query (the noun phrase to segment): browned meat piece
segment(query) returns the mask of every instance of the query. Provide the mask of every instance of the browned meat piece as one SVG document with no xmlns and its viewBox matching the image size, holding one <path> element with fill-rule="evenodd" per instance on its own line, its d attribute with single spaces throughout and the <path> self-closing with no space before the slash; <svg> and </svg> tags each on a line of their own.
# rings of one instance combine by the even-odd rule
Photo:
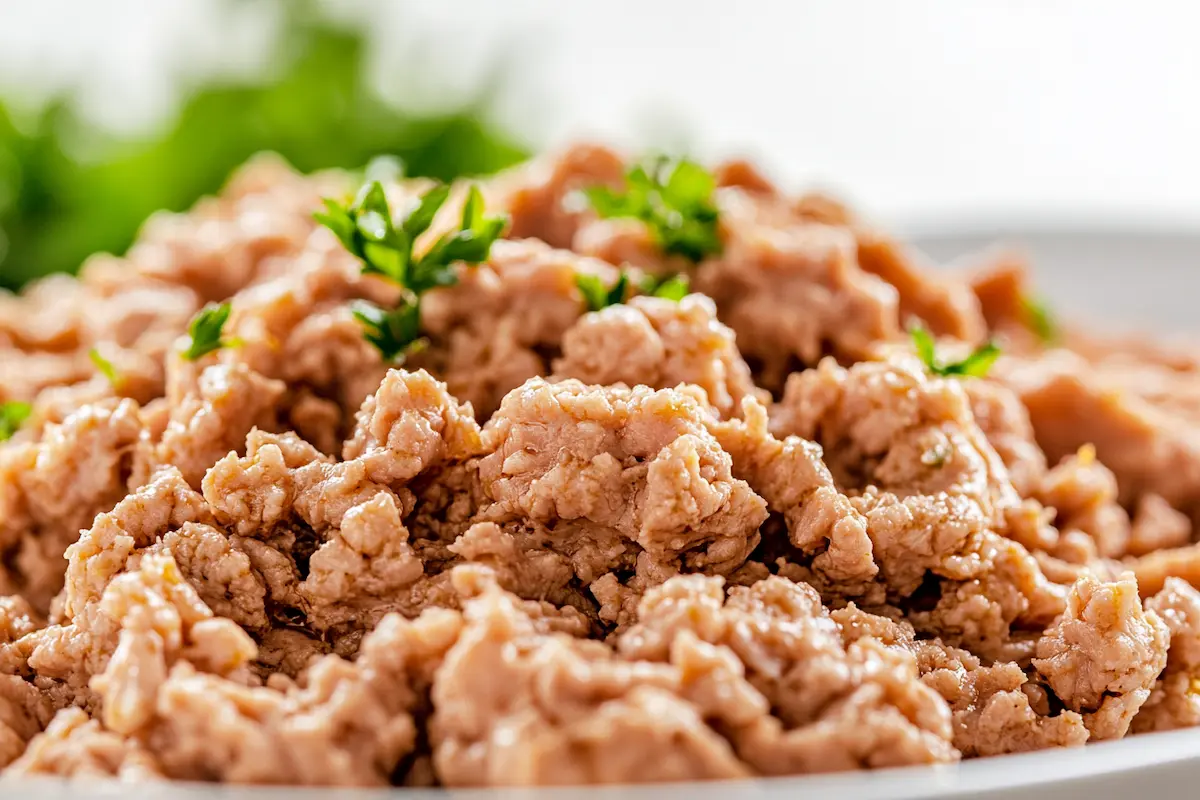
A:
<svg viewBox="0 0 1200 800">
<path fill-rule="evenodd" d="M 145 402 L 163 392 L 164 357 L 195 311 L 207 300 L 222 300 L 274 272 L 302 250 L 314 225 L 310 212 L 325 194 L 339 195 L 345 191 L 345 177 L 332 174 L 304 178 L 276 159 L 260 158 L 241 168 L 220 197 L 202 200 L 186 214 L 159 213 L 150 219 L 125 259 L 100 254 L 86 262 L 77 281 L 58 275 L 38 282 L 16 298 L 0 296 L 0 401 L 11 399 L 31 400 L 44 388 L 87 380 L 97 372 L 86 354 L 97 345 L 122 375 L 117 393 Z M 106 381 L 99 378 L 98 390 L 111 393 Z"/>
<path fill-rule="evenodd" d="M 622 185 L 626 168 L 623 158 L 611 149 L 593 144 L 579 144 L 565 150 L 536 159 L 499 177 L 491 188 L 493 196 L 512 218 L 511 237 L 516 238 L 536 238 L 558 248 L 569 248 L 581 223 L 593 217 L 586 202 L 578 193 L 589 186 L 604 185 L 616 188 Z"/>
<path fill-rule="evenodd" d="M 1138 732 L 1175 729 L 1200 725 L 1200 692 L 1196 689 L 1200 681 L 1200 592 L 1178 579 L 1169 577 L 1161 591 L 1145 602 L 1146 607 L 1159 615 L 1169 629 L 1171 638 L 1166 667 L 1145 704 L 1134 718 L 1132 730 Z"/>
<path fill-rule="evenodd" d="M 78 708 L 65 708 L 57 714 L 43 733 L 36 737 L 20 758 L 13 762 L 5 774 L 12 777 L 46 775 L 87 779 L 117 778 L 128 781 L 156 780 L 163 777 L 154 761 L 135 740 L 104 730 L 100 724 Z"/>
<path fill-rule="evenodd" d="M 1047 715 L 1048 705 L 1039 709 L 1045 699 L 1041 688 L 1029 682 L 1025 673 L 1015 662 L 999 662 L 990 666 L 983 666 L 978 658 L 965 651 L 931 645 L 921 645 L 922 680 L 946 699 L 951 706 L 954 731 L 954 744 L 965 757 L 999 755 L 1054 747 L 1077 746 L 1087 742 L 1089 732 L 1081 715 L 1073 711 L 1066 711 L 1054 716 Z"/>
<path fill-rule="evenodd" d="M 847 370 L 827 359 L 818 368 L 793 375 L 771 420 L 774 435 L 796 434 L 819 443 L 838 489 L 862 493 L 851 498 L 852 505 L 865 518 L 882 578 L 894 592 L 906 595 L 916 590 L 930 568 L 950 578 L 970 578 L 981 569 L 979 542 L 984 530 L 1002 525 L 1003 509 L 1017 504 L 1017 497 L 1001 460 L 973 419 L 967 396 L 958 380 L 928 377 L 919 362 L 898 356 L 887 362 L 863 362 Z"/>
<path fill-rule="evenodd" d="M 384 785 L 398 764 L 415 747 L 415 728 L 411 714 L 448 646 L 454 641 L 461 624 L 455 612 L 435 611 L 412 622 L 389 616 L 364 641 L 359 659 L 354 665 L 330 655 L 307 668 L 300 683 L 277 689 L 248 687 L 192 668 L 186 661 L 175 666 L 162 682 L 134 741 L 99 732 L 93 722 L 85 729 L 77 715 L 69 715 L 30 746 L 27 762 L 17 762 L 14 770 L 73 775 L 100 772 L 125 775 L 128 770 L 156 770 L 171 778 L 262 783 L 297 783 L 321 785 Z M 78 755 L 66 760 L 54 757 L 62 749 Z M 129 753 L 116 745 L 142 743 Z"/>
<path fill-rule="evenodd" d="M 17 675 L 0 675 L 0 766 L 6 766 L 21 756 L 30 740 L 47 726 L 55 711 L 54 703 L 32 683 Z"/>
<path fill-rule="evenodd" d="M 771 511 L 784 516 L 790 543 L 806 556 L 811 556 L 812 579 L 845 595 L 857 596 L 869 591 L 879 569 L 873 557 L 873 544 L 867 529 L 867 521 L 854 507 L 849 498 L 838 491 L 824 462 L 818 445 L 795 436 L 777 439 L 769 432 L 766 409 L 752 400 L 743 404 L 743 419 L 715 425 L 720 444 L 733 456 L 733 475 L 750 483 L 765 499 Z"/>
<path fill-rule="evenodd" d="M 155 214 L 147 223 L 138 242 L 131 248 L 128 259 L 142 276 L 184 286 L 195 292 L 202 302 L 223 300 L 248 285 L 274 266 L 271 260 L 297 254 L 316 225 L 310 216 L 324 194 L 336 196 L 345 191 L 345 180 L 331 173 L 307 178 L 294 173 L 285 163 L 269 157 L 251 162 L 235 176 L 220 197 L 202 200 L 186 214 Z"/>
<path fill-rule="evenodd" d="M 286 415 L 298 433 L 320 445 L 324 451 L 333 453 L 364 399 L 376 390 L 387 370 L 378 351 L 363 339 L 361 324 L 353 318 L 349 303 L 360 298 L 387 305 L 395 302 L 395 291 L 376 279 L 359 277 L 361 266 L 326 231 L 312 237 L 302 257 L 296 259 L 289 270 L 238 295 L 227 329 L 243 344 L 220 355 L 223 360 L 247 365 L 252 371 L 287 384 L 291 396 L 282 399 Z M 303 425 L 305 412 L 319 416 L 315 424 Z M 324 420 L 314 400 L 325 400 Z M 319 441 L 322 436 L 334 441 Z"/>
<path fill-rule="evenodd" d="M 949 712 L 940 698 L 918 680 L 915 660 L 907 650 L 885 644 L 870 636 L 845 636 L 810 587 L 777 577 L 767 578 L 748 588 L 734 587 L 724 599 L 720 579 L 690 576 L 676 578 L 647 593 L 639 608 L 639 623 L 620 637 L 617 649 L 628 658 L 667 661 L 686 668 L 685 677 L 700 670 L 699 660 L 710 661 L 708 682 L 685 691 L 712 717 L 723 721 L 739 756 L 762 774 L 785 774 L 956 760 L 958 753 L 950 744 Z M 724 651 L 732 654 L 724 675 L 712 668 Z M 763 702 L 739 686 L 744 680 L 762 695 Z M 715 651 L 696 646 L 696 641 L 716 645 Z"/>
<path fill-rule="evenodd" d="M 974 419 L 1005 465 L 1014 488 L 1024 498 L 1035 491 L 1047 468 L 1046 459 L 1037 443 L 1028 413 L 1018 397 L 1009 389 L 991 380 L 970 380 L 962 383 L 969 400 Z"/>
<path fill-rule="evenodd" d="M 1047 579 L 1036 560 L 1017 542 L 989 533 L 982 538 L 977 557 L 990 566 L 978 576 L 965 580 L 943 580 L 941 587 L 941 595 L 930 611 L 912 610 L 908 616 L 918 630 L 941 637 L 950 644 L 963 647 L 989 660 L 1027 660 L 1033 653 L 1036 634 L 1064 611 L 1066 590 Z"/>
<path fill-rule="evenodd" d="M 530 378 L 548 374 L 551 359 L 557 354 L 564 334 L 587 309 L 576 285 L 576 274 L 598 275 L 608 286 L 617 280 L 617 269 L 596 259 L 582 257 L 569 251 L 552 249 L 539 241 L 497 241 L 487 262 L 473 268 L 460 270 L 458 285 L 430 291 L 422 301 L 422 326 L 432 340 L 431 347 L 411 360 L 412 367 L 425 367 L 446 382 L 455 398 L 470 403 L 481 420 L 490 417 L 503 397 Z"/>
<path fill-rule="evenodd" d="M 526 520 L 549 529 L 553 549 L 569 554 L 580 580 L 589 584 L 615 569 L 633 569 L 639 581 L 652 585 L 681 570 L 727 574 L 740 566 L 758 543 L 757 529 L 767 516 L 765 501 L 731 473 L 731 460 L 705 425 L 711 417 L 693 395 L 672 389 L 586 387 L 574 379 L 553 384 L 535 378 L 507 397 L 483 435 L 488 454 L 478 461 L 479 478 L 491 503 L 481 515 L 493 521 Z"/>
<path fill-rule="evenodd" d="M 1038 353 L 1043 347 L 1059 343 L 1041 341 L 1037 330 L 1032 303 L 1038 302 L 1031 285 L 1029 262 L 1020 252 L 1005 248 L 987 250 L 973 257 L 967 267 L 967 278 L 976 297 L 988 328 L 994 333 L 1002 336 L 1008 353 Z"/>
<path fill-rule="evenodd" d="M 276 424 L 276 405 L 285 391 L 284 384 L 266 379 L 241 365 L 215 365 L 198 370 L 177 361 L 178 369 L 169 379 L 168 391 L 172 401 L 170 420 L 155 451 L 156 463 L 176 467 L 191 486 L 198 487 L 206 471 L 220 458 L 243 445 L 246 435 L 254 428 L 272 429 Z"/>
<path fill-rule="evenodd" d="M 80 533 L 78 540 L 66 550 L 66 585 L 57 605 L 55 616 L 70 622 L 88 606 L 98 602 L 112 578 L 125 568 L 127 559 L 136 549 L 149 547 L 165 534 L 189 523 L 212 523 L 211 513 L 201 496 L 186 484 L 177 470 L 169 468 L 158 472 L 149 483 L 127 496 L 110 511 L 97 516 L 91 528 Z"/>
<path fill-rule="evenodd" d="M 251 632 L 264 633 L 270 628 L 271 620 L 266 604 L 268 591 L 265 580 L 255 568 L 253 559 L 243 550 L 238 548 L 237 541 L 211 525 L 187 522 L 178 529 L 168 532 L 126 563 L 132 567 L 138 558 L 162 552 L 171 556 L 183 577 L 197 592 L 201 600 L 217 617 L 229 618 Z"/>
<path fill-rule="evenodd" d="M 1109 584 L 1085 574 L 1068 594 L 1066 613 L 1038 642 L 1033 664 L 1057 696 L 1071 710 L 1081 712 L 1093 739 L 1119 738 L 1127 732 L 1134 716 L 1149 697 L 1151 688 L 1166 665 L 1170 631 L 1156 612 L 1142 609 L 1136 581 L 1130 575 Z"/>
<path fill-rule="evenodd" d="M 1130 535 L 1130 522 L 1128 514 L 1117 502 L 1118 488 L 1116 479 L 1112 472 L 1096 459 L 1095 449 L 1085 445 L 1077 454 L 1067 457 L 1045 475 L 1037 492 L 1037 496 L 1041 503 L 1055 511 L 1055 523 L 1062 532 L 1081 531 L 1093 539 L 1098 556 L 1113 558 L 1126 554 Z"/>
<path fill-rule="evenodd" d="M 852 360 L 868 356 L 879 342 L 899 336 L 898 299 L 895 288 L 859 267 L 854 233 L 844 228 L 800 219 L 780 198 L 729 187 L 718 192 L 723 250 L 695 267 L 692 287 L 715 300 L 722 321 L 734 330 L 742 353 L 757 370 L 758 383 L 777 390 L 793 368 L 816 363 L 825 353 Z M 676 258 L 666 259 L 656 251 L 642 224 L 628 220 L 604 220 L 579 230 L 573 248 L 616 264 L 629 262 L 659 274 L 686 270 L 690 265 Z"/>
<path fill-rule="evenodd" d="M 722 254 L 703 263 L 695 272 L 693 287 L 715 300 L 722 321 L 734 330 L 744 357 L 760 370 L 759 381 L 768 388 L 779 388 L 789 372 L 799 364 L 814 365 L 825 353 L 852 360 L 869 356 L 876 342 L 899 335 L 897 294 L 895 288 L 863 270 L 857 262 L 854 236 L 844 229 L 812 223 L 779 226 L 769 210 L 737 190 L 726 190 L 720 201 L 725 246 Z"/>
<path fill-rule="evenodd" d="M 306 669 L 298 682 L 280 689 L 249 688 L 179 664 L 159 690 L 156 714 L 139 735 L 168 777 L 254 783 L 367 786 L 385 785 L 399 764 L 416 747 L 416 730 L 412 713 L 423 701 L 433 674 L 462 626 L 457 612 L 433 610 L 412 621 L 389 615 L 364 639 L 357 661 L 353 664 L 332 655 L 321 658 Z"/>
<path fill-rule="evenodd" d="M 1133 556 L 1143 556 L 1155 551 L 1181 547 L 1189 543 L 1192 537 L 1192 523 L 1188 517 L 1170 506 L 1161 496 L 1152 493 L 1141 496 L 1133 520 L 1126 552 Z"/>
<path fill-rule="evenodd" d="M 4 568 L 0 569 L 0 588 L 5 592 L 18 592 L 42 613 L 48 610 L 52 596 L 63 586 L 63 553 L 97 514 L 108 509 L 125 497 L 143 428 L 136 405 L 131 401 L 108 400 L 80 408 L 59 424 L 47 425 L 38 441 L 25 441 L 0 448 L 0 545 L 4 552 Z"/>
<path fill-rule="evenodd" d="M 902 244 L 879 232 L 858 224 L 855 228 L 857 243 L 857 260 L 863 270 L 880 278 L 895 288 L 898 294 L 900 320 L 906 322 L 914 317 L 923 321 L 932 333 L 939 336 L 947 336 L 971 343 L 982 341 L 986 335 L 986 326 L 979 303 L 970 286 L 954 275 L 939 274 L 933 265 L 921 263 L 920 254 L 906 251 Z"/>
<path fill-rule="evenodd" d="M 736 345 L 733 332 L 716 319 L 716 309 L 710 298 L 692 293 L 678 302 L 650 297 L 635 297 L 627 304 L 618 304 L 584 316 L 563 334 L 562 342 L 563 356 L 554 362 L 555 375 L 593 384 L 645 385 L 662 389 L 688 384 L 700 387 L 719 416 L 726 417 L 736 414 L 744 397 L 752 396 L 767 401 L 766 393 L 756 387 Z"/>
<path fill-rule="evenodd" d="M 235 537 L 234 547 L 247 551 L 254 568 L 265 576 L 267 596 L 302 612 L 311 628 L 321 633 L 348 626 L 356 637 L 390 610 L 402 610 L 413 616 L 428 604 L 445 604 L 448 591 L 424 580 L 424 561 L 411 547 L 403 519 L 413 508 L 413 496 L 406 485 L 422 474 L 481 452 L 480 431 L 469 410 L 448 394 L 445 386 L 425 373 L 392 371 L 359 410 L 355 431 L 344 447 L 344 461 L 332 461 L 296 437 L 251 433 L 244 458 L 230 454 L 210 470 L 204 480 L 204 492 L 218 521 L 250 539 Z M 301 580 L 293 551 L 296 526 L 313 531 L 315 549 L 306 562 L 307 576 Z"/>
<path fill-rule="evenodd" d="M 699 710 L 680 696 L 680 685 L 688 676 L 668 665 L 618 659 L 605 644 L 539 632 L 514 598 L 501 592 L 483 572 L 461 568 L 454 573 L 455 583 L 470 597 L 465 604 L 466 625 L 435 679 L 432 696 L 434 713 L 429 725 L 436 772 L 447 786 L 609 783 L 745 777 L 751 772 L 733 753 L 729 743 L 706 724 Z"/>
<path fill-rule="evenodd" d="M 103 671 L 95 674 L 88 685 L 103 701 L 102 721 L 107 729 L 127 735 L 137 731 L 152 717 L 157 694 L 173 661 L 182 659 L 216 675 L 237 675 L 254 656 L 255 646 L 251 638 L 231 620 L 214 616 L 182 577 L 171 555 L 143 556 L 137 569 L 116 577 L 105 590 L 99 604 L 99 613 L 120 625 L 117 642 Z"/>
<path fill-rule="evenodd" d="M 1191 423 L 1131 392 L 1120 390 L 1122 369 L 1097 370 L 1073 354 L 1055 351 L 1037 360 L 1021 361 L 1012 358 L 1000 373 L 1001 379 L 1015 389 L 1029 411 L 1038 443 L 1053 463 L 1091 444 L 1099 460 L 1116 475 L 1121 504 L 1132 508 L 1143 494 L 1156 493 L 1173 506 L 1194 516 L 1200 509 L 1200 442 Z"/>
<path fill-rule="evenodd" d="M 1130 560 L 1128 566 L 1136 575 L 1141 593 L 1145 598 L 1162 590 L 1169 578 L 1176 577 L 1200 588 L 1200 543 L 1181 547 L 1155 551 L 1139 558 Z"/>
<path fill-rule="evenodd" d="M 172 662 L 182 657 L 218 674 L 235 674 L 253 657 L 254 645 L 248 634 L 229 619 L 215 617 L 180 574 L 169 553 L 140 556 L 138 566 L 110 581 L 97 601 L 84 607 L 69 623 L 53 625 L 26 635 L 12 644 L 11 652 L 24 658 L 26 667 L 40 677 L 62 682 L 76 697 L 77 702 L 103 702 L 103 722 L 107 728 L 126 735 L 136 729 L 151 711 L 155 694 Z"/>
</svg>

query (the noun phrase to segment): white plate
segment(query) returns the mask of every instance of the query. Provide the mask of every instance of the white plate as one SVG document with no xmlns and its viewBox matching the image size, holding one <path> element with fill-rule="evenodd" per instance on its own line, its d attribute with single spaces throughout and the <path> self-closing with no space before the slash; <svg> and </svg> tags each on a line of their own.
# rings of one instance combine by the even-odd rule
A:
<svg viewBox="0 0 1200 800">
<path fill-rule="evenodd" d="M 913 230 L 910 236 L 917 246 L 943 264 L 995 243 L 1010 245 L 1029 254 L 1038 291 L 1065 316 L 1092 324 L 1104 333 L 1145 330 L 1168 334 L 1200 334 L 1200 232 L 1097 229 L 1066 229 L 980 226 L 947 232 Z"/>
</svg>

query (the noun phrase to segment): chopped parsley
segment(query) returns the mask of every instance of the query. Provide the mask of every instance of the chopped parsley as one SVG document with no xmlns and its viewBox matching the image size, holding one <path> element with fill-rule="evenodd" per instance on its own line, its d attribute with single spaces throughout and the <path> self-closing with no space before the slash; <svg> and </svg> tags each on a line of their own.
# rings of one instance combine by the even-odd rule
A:
<svg viewBox="0 0 1200 800">
<path fill-rule="evenodd" d="M 598 276 L 587 274 L 578 274 L 575 279 L 576 285 L 582 294 L 589 311 L 598 311 L 609 306 L 624 303 L 630 288 L 635 283 L 627 269 L 621 268 L 618 279 L 611 288 L 606 286 Z M 678 302 L 689 292 L 689 283 L 686 275 L 674 275 L 663 278 L 647 275 L 636 282 L 636 287 L 642 294 Z"/>
<path fill-rule="evenodd" d="M 8 401 L 0 405 L 0 441 L 4 441 L 12 437 L 31 414 L 33 409 L 29 403 L 17 401 Z"/>
<path fill-rule="evenodd" d="M 1045 346 L 1051 346 L 1057 343 L 1061 337 L 1061 330 L 1055 317 L 1045 302 L 1034 298 L 1027 298 L 1021 301 L 1027 326 L 1039 339 Z"/>
<path fill-rule="evenodd" d="M 651 296 L 671 300 L 677 302 L 687 295 L 690 289 L 690 283 L 687 275 L 677 274 L 663 278 L 659 278 L 655 276 L 647 276 L 641 283 L 640 287 L 643 292 Z"/>
<path fill-rule="evenodd" d="M 194 316 L 189 325 L 188 332 L 189 336 L 188 345 L 182 355 L 186 360 L 195 361 L 222 348 L 234 347 L 240 344 L 240 340 L 223 338 L 223 329 L 231 313 L 231 303 L 227 301 L 221 304 L 209 303 Z"/>
<path fill-rule="evenodd" d="M 609 306 L 624 303 L 630 282 L 629 275 L 625 270 L 621 270 L 619 277 L 611 288 L 607 288 L 598 276 L 590 274 L 578 274 L 575 278 L 575 282 L 583 297 L 589 311 L 598 311 Z"/>
<path fill-rule="evenodd" d="M 718 210 L 713 200 L 716 183 L 715 178 L 696 162 L 659 157 L 644 165 L 636 165 L 626 174 L 626 187 L 619 192 L 604 186 L 589 187 L 584 193 L 601 218 L 633 218 L 645 223 L 663 252 L 670 255 L 680 255 L 696 263 L 723 250 L 718 228 Z"/>
<path fill-rule="evenodd" d="M 917 354 L 932 374 L 943 376 L 974 377 L 984 377 L 1002 352 L 996 343 L 990 340 L 977 348 L 961 361 L 948 363 L 937 357 L 935 341 L 931 333 L 918 322 L 914 322 L 909 329 Z"/>
<path fill-rule="evenodd" d="M 420 296 L 434 287 L 454 285 L 458 278 L 453 266 L 458 263 L 474 265 L 486 260 L 493 244 L 509 223 L 506 215 L 486 215 L 482 195 L 476 186 L 471 187 L 465 200 L 459 229 L 441 235 L 420 257 L 414 254 L 415 240 L 429 229 L 437 213 L 449 197 L 451 187 L 439 184 L 423 194 L 396 225 L 382 183 L 373 180 L 363 188 L 351 203 L 342 203 L 329 199 L 324 200 L 325 210 L 314 215 L 315 219 L 334 233 L 346 249 L 361 261 L 363 275 L 379 275 L 405 291 L 397 308 L 388 310 L 366 303 L 357 303 L 352 312 L 363 326 L 365 338 L 389 361 L 398 361 L 419 342 Z"/>
<path fill-rule="evenodd" d="M 362 274 L 377 274 L 418 295 L 433 287 L 453 285 L 457 279 L 452 267 L 457 261 L 475 265 L 487 258 L 492 244 L 502 233 L 508 221 L 504 215 L 489 216 L 484 213 L 482 196 L 478 188 L 472 185 L 464 206 L 460 229 L 444 234 L 420 257 L 414 255 L 415 240 L 429 229 L 437 213 L 449 197 L 449 185 L 438 185 L 423 194 L 397 226 L 394 222 L 382 184 L 375 181 L 366 185 L 353 202 L 344 204 L 325 198 L 325 211 L 315 213 L 314 218 L 334 232 L 345 248 L 363 262 Z"/>
<path fill-rule="evenodd" d="M 389 310 L 366 301 L 360 301 L 352 304 L 352 313 L 361 324 L 364 331 L 364 338 L 374 346 L 387 361 L 396 361 L 419 348 L 424 341 L 420 335 L 419 325 L 420 319 L 419 302 L 402 301 L 396 308 Z"/>
<path fill-rule="evenodd" d="M 88 354 L 89 358 L 101 374 L 115 387 L 120 383 L 121 377 L 112 362 L 103 356 L 95 346 L 89 350 Z"/>
</svg>

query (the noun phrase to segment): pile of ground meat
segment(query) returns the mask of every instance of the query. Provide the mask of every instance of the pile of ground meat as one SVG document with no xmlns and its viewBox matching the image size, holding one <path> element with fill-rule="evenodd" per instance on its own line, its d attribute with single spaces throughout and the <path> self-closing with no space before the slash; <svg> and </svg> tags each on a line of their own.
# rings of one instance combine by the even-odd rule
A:
<svg viewBox="0 0 1200 800">
<path fill-rule="evenodd" d="M 934 763 L 1097 741 L 1200 724 L 1200 456 L 1200 355 L 1071 332 L 1049 345 L 1031 324 L 1024 265 L 1000 255 L 963 270 L 935 270 L 827 197 L 785 195 L 744 162 L 716 167 L 721 252 L 694 265 L 664 254 L 637 220 L 599 220 L 577 196 L 587 185 L 621 185 L 627 161 L 605 147 L 579 146 L 483 184 L 489 209 L 509 213 L 512 226 L 479 266 L 458 265 L 458 282 L 424 296 L 421 322 L 429 346 L 394 368 L 364 338 L 351 301 L 394 302 L 395 288 L 370 275 L 311 214 L 322 198 L 352 191 L 347 175 L 302 176 L 268 158 L 246 165 L 221 196 L 150 220 L 127 257 L 96 256 L 76 278 L 51 277 L 0 301 L 0 401 L 30 402 L 34 413 L 0 451 L 0 754 L 6 774 L 335 785 L 481 786 L 715 779 Z M 575 278 L 592 274 L 610 285 L 624 264 L 653 275 L 689 274 L 693 293 L 678 301 L 642 295 L 589 314 Z M 905 327 L 918 318 L 951 356 L 994 337 L 1005 350 L 986 378 L 939 377 L 916 356 Z M 186 361 L 182 333 L 204 303 L 231 299 L 234 346 Z M 423 189 L 415 181 L 387 187 L 397 208 Z M 98 372 L 92 349 L 113 365 L 115 381 Z"/>
</svg>

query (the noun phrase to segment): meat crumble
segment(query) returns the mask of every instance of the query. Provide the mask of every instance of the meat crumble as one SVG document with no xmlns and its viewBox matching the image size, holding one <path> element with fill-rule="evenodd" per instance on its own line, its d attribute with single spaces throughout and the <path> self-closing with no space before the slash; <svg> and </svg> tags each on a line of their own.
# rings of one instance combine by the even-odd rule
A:
<svg viewBox="0 0 1200 800">
<path fill-rule="evenodd" d="M 968 269 L 937 270 L 829 197 L 788 195 L 743 161 L 715 166 L 704 198 L 663 195 L 672 212 L 603 213 L 588 191 L 621 192 L 630 162 L 609 148 L 583 144 L 500 175 L 471 192 L 452 186 L 446 206 L 423 222 L 439 245 L 407 245 L 408 285 L 354 251 L 359 229 L 313 219 L 322 198 L 341 198 L 354 188 L 342 173 L 300 176 L 274 159 L 257 159 L 189 213 L 154 216 L 126 257 L 94 256 L 76 278 L 50 277 L 0 300 L 0 403 L 27 411 L 0 449 L 0 761 L 5 778 L 30 775 L 340 786 L 484 786 L 725 779 L 951 762 L 1200 725 L 1200 417 L 1200 358 L 1031 323 L 1028 270 L 1010 254 L 992 253 Z M 197 311 L 227 302 L 229 317 L 209 351 L 195 357 Z M 429 184 L 405 180 L 379 188 L 384 203 L 421 210 Z M 382 351 L 390 313 L 416 312 L 398 359 Z M 509 217 L 501 237 L 478 250 L 479 201 Z M 936 340 L 936 359 L 906 332 L 916 322 Z M 429 266 L 444 270 L 417 291 L 412 275 Z"/>
</svg>

